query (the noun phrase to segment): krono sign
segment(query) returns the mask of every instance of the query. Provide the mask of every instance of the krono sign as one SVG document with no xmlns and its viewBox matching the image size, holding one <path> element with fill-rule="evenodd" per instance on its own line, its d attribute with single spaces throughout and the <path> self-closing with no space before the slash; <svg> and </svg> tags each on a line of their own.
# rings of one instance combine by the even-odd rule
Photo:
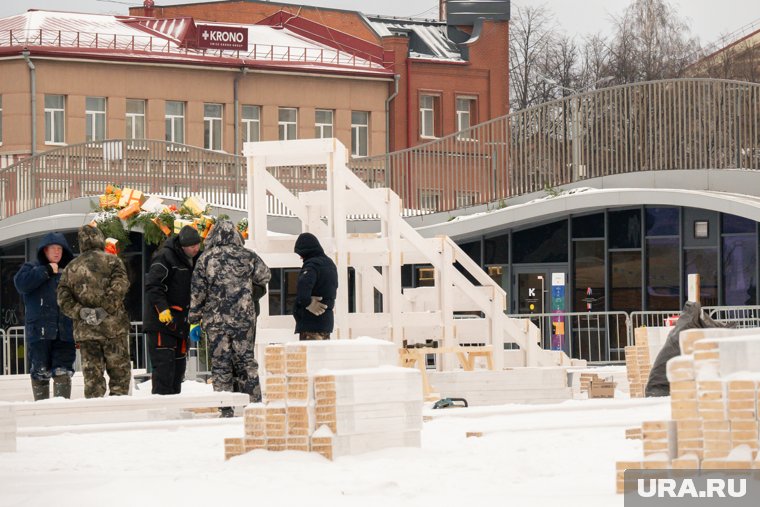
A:
<svg viewBox="0 0 760 507">
<path fill-rule="evenodd" d="M 197 25 L 198 35 L 198 47 L 202 49 L 241 50 L 246 50 L 248 46 L 248 32 L 247 28 L 217 25 Z"/>
</svg>

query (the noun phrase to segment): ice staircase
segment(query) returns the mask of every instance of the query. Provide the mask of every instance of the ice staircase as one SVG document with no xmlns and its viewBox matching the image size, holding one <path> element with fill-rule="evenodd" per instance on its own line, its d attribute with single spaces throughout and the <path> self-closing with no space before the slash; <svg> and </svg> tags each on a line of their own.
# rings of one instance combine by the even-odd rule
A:
<svg viewBox="0 0 760 507">
<path fill-rule="evenodd" d="M 347 167 L 347 149 L 336 139 L 305 140 L 246 143 L 244 151 L 248 168 L 249 236 L 246 246 L 256 251 L 271 268 L 300 268 L 301 260 L 293 251 L 296 236 L 269 234 L 267 227 L 267 202 L 274 197 L 301 221 L 301 230 L 318 236 L 325 251 L 337 264 L 339 276 L 339 289 L 335 311 L 336 328 L 332 338 L 344 339 L 368 336 L 389 340 L 400 346 L 404 340 L 412 344 L 436 339 L 443 348 L 475 343 L 493 346 L 495 368 L 500 371 L 505 365 L 504 343 L 518 344 L 519 350 L 509 352 L 511 366 L 558 366 L 571 364 L 563 352 L 542 350 L 538 345 L 539 331 L 530 321 L 506 317 L 506 292 L 448 237 L 424 238 L 401 218 L 402 204 L 399 196 L 388 188 L 370 188 Z M 267 298 L 263 298 L 257 343 L 293 340 L 293 316 L 270 315 Z M 292 177 L 317 168 L 325 171 L 326 188 L 293 194 L 266 169 L 271 167 L 288 168 Z M 402 289 L 401 267 L 408 264 L 429 265 L 434 269 L 433 286 Z M 347 216 L 359 214 L 378 216 L 380 224 L 380 233 L 352 234 L 347 232 Z M 457 362 L 453 355 L 444 354 L 442 370 L 452 370 Z M 349 312 L 349 283 L 353 289 L 354 308 Z M 349 267 L 354 269 L 353 281 L 349 277 Z"/>
</svg>

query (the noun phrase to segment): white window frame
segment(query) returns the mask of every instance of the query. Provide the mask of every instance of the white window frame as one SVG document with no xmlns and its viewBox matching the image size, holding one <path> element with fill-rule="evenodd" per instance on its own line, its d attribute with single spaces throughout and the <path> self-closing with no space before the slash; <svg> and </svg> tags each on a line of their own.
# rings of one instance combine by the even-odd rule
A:
<svg viewBox="0 0 760 507">
<path fill-rule="evenodd" d="M 185 116 L 186 106 L 185 102 L 179 101 L 166 101 L 165 106 L 165 125 L 168 123 L 165 133 L 165 141 L 180 144 L 185 144 Z M 177 104 L 181 105 L 181 114 L 172 113 L 171 115 L 168 111 L 169 104 Z M 177 125 L 181 125 L 181 138 L 178 139 L 177 130 Z"/>
<path fill-rule="evenodd" d="M 476 106 L 478 98 L 470 96 L 457 96 L 455 104 L 457 125 L 456 126 L 458 134 L 456 139 L 463 140 L 473 140 L 472 131 L 466 135 L 460 133 L 462 131 L 471 127 L 472 127 L 473 114 L 473 110 Z M 460 108 L 460 102 L 466 102 L 469 107 L 465 110 L 464 108 Z M 463 126 L 466 120 L 467 125 Z"/>
<path fill-rule="evenodd" d="M 218 103 L 203 103 L 204 113 L 204 148 L 208 150 L 217 151 L 222 151 L 222 136 L 223 114 L 223 105 Z"/>
<path fill-rule="evenodd" d="M 45 135 L 45 145 L 65 145 L 65 122 L 66 96 L 57 94 L 44 95 Z M 47 106 L 47 98 L 60 97 L 62 100 L 62 107 L 52 106 Z M 59 139 L 55 136 L 56 128 L 60 124 L 61 139 Z"/>
<path fill-rule="evenodd" d="M 255 105 L 243 105 L 241 113 L 242 131 L 243 135 L 242 142 L 256 142 L 260 141 L 261 106 Z"/>
<path fill-rule="evenodd" d="M 419 115 L 420 127 L 419 134 L 421 138 L 427 138 L 431 139 L 436 138 L 435 120 L 437 112 L 436 107 L 439 97 L 433 94 L 421 94 L 419 101 Z"/>
<path fill-rule="evenodd" d="M 366 157 L 369 153 L 369 121 L 370 113 L 367 111 L 351 111 L 351 135 L 352 139 L 351 146 L 351 153 L 353 157 Z M 365 115 L 362 123 L 356 116 L 356 115 Z"/>
<path fill-rule="evenodd" d="M 315 109 L 315 138 L 330 138 L 334 137 L 334 111 L 329 109 Z M 321 122 L 319 117 L 320 113 L 329 117 L 329 122 L 323 117 Z"/>
<path fill-rule="evenodd" d="M 293 140 L 298 138 L 297 126 L 298 124 L 298 108 L 283 107 L 278 108 L 278 140 Z M 294 112 L 295 120 L 288 118 L 283 119 L 283 113 L 289 113 Z"/>
<path fill-rule="evenodd" d="M 146 107 L 147 109 L 146 101 L 142 99 L 126 99 L 126 106 L 125 120 L 126 136 L 128 140 L 137 140 L 146 139 Z M 130 103 L 135 104 L 141 104 L 142 108 L 142 112 L 130 112 Z M 138 124 L 142 126 L 142 136 L 138 137 L 136 134 Z"/>
<path fill-rule="evenodd" d="M 86 123 L 85 132 L 85 142 L 106 140 L 107 120 L 107 99 L 104 97 L 86 97 L 85 102 L 85 119 Z"/>
</svg>

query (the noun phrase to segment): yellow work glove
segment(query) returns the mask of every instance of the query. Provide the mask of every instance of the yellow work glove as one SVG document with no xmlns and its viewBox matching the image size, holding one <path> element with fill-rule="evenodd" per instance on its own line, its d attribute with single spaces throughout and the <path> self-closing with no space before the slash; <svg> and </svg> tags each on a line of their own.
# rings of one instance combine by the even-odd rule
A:
<svg viewBox="0 0 760 507">
<path fill-rule="evenodd" d="M 161 322 L 165 324 L 171 323 L 173 321 L 173 317 L 169 308 L 159 313 L 158 317 L 160 321 Z"/>
</svg>

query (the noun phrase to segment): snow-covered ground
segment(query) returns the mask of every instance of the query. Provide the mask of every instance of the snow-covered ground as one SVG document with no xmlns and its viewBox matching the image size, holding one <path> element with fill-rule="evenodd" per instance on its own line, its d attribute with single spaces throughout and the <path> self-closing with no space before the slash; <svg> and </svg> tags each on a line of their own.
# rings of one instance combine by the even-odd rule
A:
<svg viewBox="0 0 760 507">
<path fill-rule="evenodd" d="M 86 507 L 199 506 L 237 505 L 294 506 L 473 506 L 481 505 L 589 507 L 623 505 L 623 496 L 615 494 L 615 460 L 641 459 L 641 441 L 625 440 L 624 430 L 645 421 L 670 418 L 669 397 L 656 400 L 609 399 L 568 401 L 557 405 L 512 405 L 463 409 L 425 410 L 433 419 L 424 423 L 421 448 L 397 448 L 329 461 L 313 453 L 257 451 L 224 461 L 223 438 L 243 435 L 242 419 L 196 419 L 172 423 L 160 422 L 107 425 L 55 435 L 19 437 L 16 453 L 0 453 L 0 507 L 45 505 Z M 466 438 L 466 432 L 483 432 L 483 437 Z M 185 391 L 197 391 L 197 384 L 186 383 Z"/>
</svg>

